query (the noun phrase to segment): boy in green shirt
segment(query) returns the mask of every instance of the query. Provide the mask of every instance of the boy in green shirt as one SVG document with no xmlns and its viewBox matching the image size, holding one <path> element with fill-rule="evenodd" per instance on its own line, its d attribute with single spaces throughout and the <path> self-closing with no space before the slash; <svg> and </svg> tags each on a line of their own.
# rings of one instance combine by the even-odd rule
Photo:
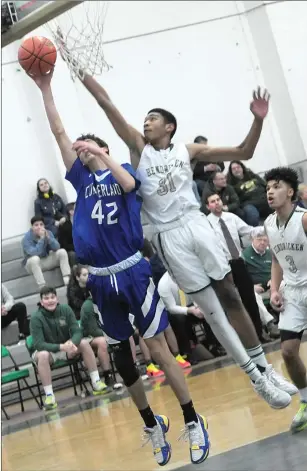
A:
<svg viewBox="0 0 307 471">
<path fill-rule="evenodd" d="M 30 329 L 33 341 L 34 352 L 32 356 L 37 365 L 38 370 L 46 396 L 44 405 L 46 409 L 53 409 L 57 407 L 53 390 L 50 364 L 58 360 L 62 360 L 71 359 L 77 355 L 81 354 L 90 375 L 94 395 L 105 392 L 106 386 L 101 380 L 97 368 L 95 356 L 88 342 L 82 338 L 82 332 L 71 308 L 67 305 L 58 303 L 56 289 L 45 286 L 40 290 L 40 304 L 38 310 L 31 316 Z"/>
</svg>

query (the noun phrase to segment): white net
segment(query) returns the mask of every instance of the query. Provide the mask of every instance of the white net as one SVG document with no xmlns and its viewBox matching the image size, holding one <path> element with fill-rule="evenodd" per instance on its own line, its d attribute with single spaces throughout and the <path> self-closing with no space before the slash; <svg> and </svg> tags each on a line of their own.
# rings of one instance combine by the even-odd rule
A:
<svg viewBox="0 0 307 471">
<path fill-rule="evenodd" d="M 85 72 L 91 75 L 101 75 L 104 71 L 108 71 L 110 67 L 105 59 L 103 49 L 103 39 L 104 25 L 108 7 L 108 2 L 98 1 L 84 1 L 84 2 L 49 22 L 45 25 L 52 34 L 53 39 L 63 58 L 69 68 L 72 80 L 74 80 L 78 77 L 83 78 Z"/>
</svg>

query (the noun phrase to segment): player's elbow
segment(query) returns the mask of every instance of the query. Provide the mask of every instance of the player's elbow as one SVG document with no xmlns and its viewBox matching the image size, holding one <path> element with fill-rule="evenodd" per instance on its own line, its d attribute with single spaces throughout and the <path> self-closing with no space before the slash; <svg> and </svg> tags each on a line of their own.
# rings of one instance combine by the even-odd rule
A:
<svg viewBox="0 0 307 471">
<path fill-rule="evenodd" d="M 251 150 L 247 149 L 243 146 L 244 147 L 237 147 L 238 156 L 238 160 L 248 160 L 252 158 L 253 154 L 254 153 L 249 151 Z"/>
<path fill-rule="evenodd" d="M 135 189 L 135 182 L 133 178 L 130 181 L 130 179 L 126 181 L 121 185 L 125 193 L 129 193 Z"/>
</svg>

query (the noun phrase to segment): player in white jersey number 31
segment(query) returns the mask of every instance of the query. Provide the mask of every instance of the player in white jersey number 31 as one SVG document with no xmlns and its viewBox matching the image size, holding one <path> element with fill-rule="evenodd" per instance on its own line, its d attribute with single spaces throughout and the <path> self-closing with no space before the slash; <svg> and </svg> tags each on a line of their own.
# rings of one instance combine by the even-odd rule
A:
<svg viewBox="0 0 307 471">
<path fill-rule="evenodd" d="M 307 210 L 296 206 L 293 202 L 296 198 L 298 187 L 298 178 L 296 173 L 293 169 L 286 167 L 272 169 L 266 173 L 267 191 L 268 202 L 271 208 L 275 209 L 275 213 L 269 216 L 265 222 L 265 228 L 268 236 L 273 258 L 271 280 L 271 303 L 280 313 L 279 325 L 281 336 L 281 344 L 282 354 L 290 377 L 299 390 L 301 401 L 300 407 L 292 422 L 291 431 L 297 432 L 307 428 L 307 387 L 306 368 L 301 359 L 299 353 L 302 336 L 307 327 Z M 282 279 L 285 285 L 283 292 L 279 291 Z"/>
<path fill-rule="evenodd" d="M 133 166 L 137 169 L 137 176 L 141 184 L 139 192 L 143 200 L 143 210 L 152 226 L 154 234 L 152 242 L 167 269 L 180 288 L 192 297 L 193 301 L 201 308 L 216 337 L 236 362 L 250 377 L 254 390 L 274 408 L 284 408 L 291 403 L 291 395 L 297 392 L 296 388 L 277 373 L 267 361 L 251 320 L 244 308 L 231 276 L 231 270 L 222 247 L 218 242 L 214 231 L 205 216 L 200 211 L 192 189 L 192 174 L 191 165 L 197 160 L 214 161 L 238 159 L 246 160 L 252 157 L 261 134 L 263 120 L 267 116 L 269 96 L 266 90 L 263 94 L 259 88 L 254 94 L 250 109 L 255 119 L 248 134 L 241 145 L 231 148 L 212 148 L 202 144 L 174 145 L 170 143 L 177 126 L 176 118 L 169 112 L 160 108 L 155 108 L 148 112 L 144 122 L 144 135 L 129 125 L 117 109 L 104 89 L 93 77 L 84 72 L 82 82 L 105 112 L 117 133 L 129 147 Z M 197 462 L 197 443 L 190 438 L 191 462 Z M 226 308 L 229 322 L 221 304 Z"/>
</svg>

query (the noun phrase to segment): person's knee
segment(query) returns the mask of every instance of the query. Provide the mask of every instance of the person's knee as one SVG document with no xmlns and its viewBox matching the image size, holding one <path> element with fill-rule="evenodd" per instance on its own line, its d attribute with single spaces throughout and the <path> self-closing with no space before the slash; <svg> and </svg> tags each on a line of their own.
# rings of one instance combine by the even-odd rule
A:
<svg viewBox="0 0 307 471">
<path fill-rule="evenodd" d="M 62 248 L 61 248 L 56 251 L 56 255 L 59 260 L 63 259 L 67 259 L 68 261 L 68 255 L 66 250 Z"/>
<path fill-rule="evenodd" d="M 35 256 L 30 257 L 27 261 L 26 267 L 31 270 L 36 266 L 40 266 L 40 257 L 35 255 Z"/>
<path fill-rule="evenodd" d="M 78 344 L 78 349 L 80 353 L 82 353 L 92 350 L 89 343 L 83 338 L 82 338 L 79 345 Z"/>
<path fill-rule="evenodd" d="M 107 353 L 108 349 L 108 345 L 105 338 L 101 336 L 102 337 L 97 337 L 95 340 L 95 345 L 99 351 L 106 353 Z"/>
<path fill-rule="evenodd" d="M 298 357 L 299 353 L 300 340 L 299 339 L 295 339 L 285 340 L 286 335 L 287 337 L 287 332 L 283 331 L 281 331 L 281 346 L 282 356 L 285 362 L 290 362 L 294 360 Z"/>
<path fill-rule="evenodd" d="M 46 351 L 40 351 L 36 353 L 36 360 L 37 364 L 42 363 L 50 363 L 50 353 Z"/>
<path fill-rule="evenodd" d="M 18 303 L 15 303 L 13 307 L 17 310 L 17 309 L 21 312 L 22 312 L 26 313 L 27 311 L 26 306 L 25 304 L 21 302 L 16 302 Z"/>
<path fill-rule="evenodd" d="M 139 378 L 139 374 L 138 370 L 135 365 L 133 359 L 129 340 L 126 340 L 114 345 L 114 344 L 110 346 L 114 355 L 114 361 L 118 372 L 122 378 L 126 387 L 131 387 Z"/>
</svg>

